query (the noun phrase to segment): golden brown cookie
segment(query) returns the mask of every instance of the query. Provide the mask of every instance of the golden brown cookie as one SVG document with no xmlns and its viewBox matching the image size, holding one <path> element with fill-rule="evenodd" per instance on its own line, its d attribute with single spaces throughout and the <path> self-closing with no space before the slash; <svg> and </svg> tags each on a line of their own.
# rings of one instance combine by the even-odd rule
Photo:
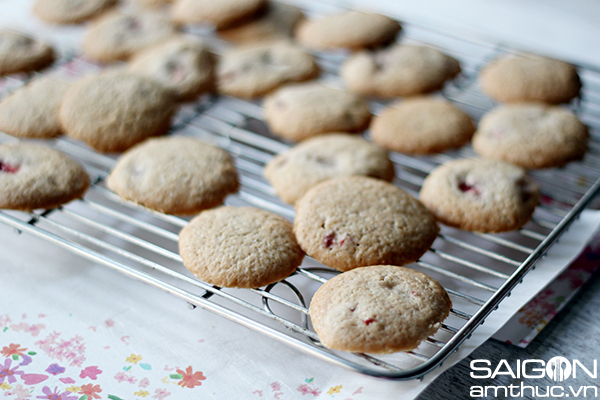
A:
<svg viewBox="0 0 600 400">
<path fill-rule="evenodd" d="M 13 136 L 25 138 L 51 138 L 59 135 L 63 132 L 58 117 L 60 106 L 70 84 L 52 77 L 41 77 L 32 81 L 25 86 L 18 89 L 0 102 L 0 130 Z"/>
<path fill-rule="evenodd" d="M 47 209 L 57 207 L 70 201 L 83 196 L 90 184 L 90 179 L 82 166 L 77 162 L 59 151 L 46 146 L 20 143 L 16 144 L 0 145 L 0 208 L 28 211 L 42 208 Z"/>
<path fill-rule="evenodd" d="M 417 97 L 399 101 L 384 109 L 381 114 L 373 118 L 370 128 L 372 140 L 387 149 L 408 154 L 426 154 L 443 152 L 448 149 L 461 147 L 469 142 L 475 130 L 474 125 L 468 115 L 457 108 L 447 101 L 440 98 Z"/>
<path fill-rule="evenodd" d="M 305 83 L 307 84 L 287 85 L 277 90 L 265 98 L 264 104 L 265 120 L 273 133 L 289 140 L 298 141 L 330 132 L 360 132 L 366 129 L 371 118 L 368 104 L 357 95 L 345 91 L 327 87 L 317 83 Z"/>
<path fill-rule="evenodd" d="M 56 57 L 53 49 L 48 45 L 38 41 L 29 36 L 6 29 L 0 30 L 0 75 L 5 75 L 20 72 L 28 72 L 41 69 L 53 63 Z"/>
<path fill-rule="evenodd" d="M 350 90 L 361 95 L 386 98 L 404 96 L 410 96 L 435 91 L 441 89 L 447 80 L 454 78 L 461 71 L 458 61 L 434 48 L 423 46 L 397 44 L 388 47 L 372 51 L 362 51 L 355 54 L 343 63 L 340 74 L 346 84 Z"/>
<path fill-rule="evenodd" d="M 352 176 L 325 181 L 311 188 L 296 204 L 296 217 L 294 223 L 294 228 L 299 244 L 306 253 L 326 265 L 341 271 L 345 271 L 360 267 L 379 264 L 404 265 L 418 260 L 430 247 L 437 236 L 439 229 L 432 214 L 418 201 L 399 188 L 385 181 L 366 177 Z"/>
<path fill-rule="evenodd" d="M 326 50 L 337 48 L 346 48 L 356 50 L 366 48 L 372 48 L 392 41 L 401 28 L 399 23 L 383 15 L 372 13 L 365 13 L 354 11 L 349 11 L 343 13 L 331 15 L 316 19 L 302 21 L 297 28 L 295 36 L 299 43 L 311 49 Z"/>
<path fill-rule="evenodd" d="M 499 161 L 480 159 L 461 159 L 448 162 L 434 169 L 424 181 L 419 198 L 441 223 L 471 231 L 495 233 L 517 229 L 529 221 L 539 201 L 540 195 L 538 186 L 528 177 L 522 168 Z"/>
<path fill-rule="evenodd" d="M 118 12 L 109 12 L 93 21 L 85 36 L 83 46 L 84 54 L 94 60 L 102 62 L 109 62 L 117 60 L 126 60 L 135 53 L 165 41 L 173 37 L 177 32 L 172 24 L 157 13 L 144 12 L 135 15 Z"/>
<path fill-rule="evenodd" d="M 414 349 L 425 339 L 436 332 L 449 314 L 452 304 L 447 292 L 436 280 L 420 272 L 397 266 L 382 265 L 360 268 L 340 274 L 329 280 L 317 290 L 311 301 L 309 311 L 312 322 L 322 344 L 330 348 L 338 350 L 363 353 L 389 353 Z"/>
<path fill-rule="evenodd" d="M 118 0 L 37 0 L 33 8 L 34 13 L 40 18 L 48 22 L 62 24 L 78 23 L 96 16 L 115 5 Z"/>
<path fill-rule="evenodd" d="M 193 138 L 175 136 L 150 139 L 130 149 L 121 156 L 107 180 L 107 186 L 123 198 L 161 212 L 172 214 L 193 215 L 200 211 L 220 205 L 228 195 L 237 191 L 239 185 L 233 159 L 226 151 Z"/>
<path fill-rule="evenodd" d="M 266 0 L 175 0 L 171 14 L 172 20 L 179 24 L 194 24 L 201 23 L 214 25 L 217 29 L 223 29 L 249 19 L 262 10 L 266 5 Z"/>
<path fill-rule="evenodd" d="M 248 288 L 255 288 L 276 282 L 289 276 L 301 264 L 304 254 L 297 243 L 294 236 L 291 223 L 280 216 L 267 211 L 249 207 L 236 207 L 226 206 L 202 212 L 181 231 L 179 242 L 180 254 L 186 267 L 200 279 L 218 286 Z"/>
<path fill-rule="evenodd" d="M 292 37 L 294 28 L 303 18 L 303 14 L 300 9 L 291 5 L 274 1 L 270 1 L 262 12 L 253 19 L 231 27 L 218 30 L 217 34 L 227 40 L 243 43 L 288 39 Z"/>
<path fill-rule="evenodd" d="M 473 147 L 477 153 L 486 158 L 508 162 L 518 165 L 524 168 L 545 168 L 561 166 L 570 161 L 582 158 L 587 151 L 588 133 L 587 127 L 578 120 L 576 116 L 565 108 L 538 103 L 515 103 L 499 107 L 484 115 L 472 140 Z"/>
<path fill-rule="evenodd" d="M 217 65 L 217 85 L 220 93 L 243 98 L 254 98 L 264 95 L 282 85 L 286 83 L 304 81 L 318 76 L 319 70 L 312 56 L 293 44 L 283 41 L 235 48 L 225 53 Z"/>
<path fill-rule="evenodd" d="M 479 82 L 484 93 L 498 101 L 505 102 L 534 101 L 555 104 L 566 102 L 578 96 L 581 86 L 581 82 L 574 66 L 564 62 L 532 55 L 519 57 L 509 56 L 502 57 L 484 68 L 479 77 Z"/>
<path fill-rule="evenodd" d="M 136 54 L 129 63 L 129 70 L 154 79 L 165 87 L 175 92 L 178 97 L 183 100 L 193 99 L 202 93 L 212 90 L 214 86 L 214 63 L 213 56 L 205 45 L 195 40 L 188 38 L 178 37 Z"/>
<path fill-rule="evenodd" d="M 386 152 L 380 147 L 362 138 L 340 133 L 338 134 L 329 134 L 310 139 L 275 157 L 265 168 L 264 173 L 266 178 L 273 186 L 278 194 L 285 202 L 293 204 L 298 200 L 311 188 L 322 181 L 345 176 L 366 176 L 391 181 L 395 176 L 393 163 L 389 159 Z"/>
<path fill-rule="evenodd" d="M 175 102 L 172 94 L 152 79 L 124 72 L 110 72 L 83 79 L 72 86 L 68 91 L 60 107 L 59 117 L 66 134 L 76 139 L 83 140 L 95 149 L 102 152 L 121 152 L 149 137 L 166 134 L 170 128 L 171 118 L 175 111 Z"/>
</svg>

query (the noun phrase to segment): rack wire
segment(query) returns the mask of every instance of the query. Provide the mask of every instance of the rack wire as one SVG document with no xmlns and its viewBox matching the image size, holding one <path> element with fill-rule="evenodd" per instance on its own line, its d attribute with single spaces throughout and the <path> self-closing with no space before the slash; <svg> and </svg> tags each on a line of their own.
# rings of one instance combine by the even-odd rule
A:
<svg viewBox="0 0 600 400">
<path fill-rule="evenodd" d="M 339 352 L 322 347 L 310 323 L 307 307 L 315 290 L 336 272 L 307 257 L 301 267 L 289 278 L 263 288 L 251 289 L 232 289 L 220 288 L 198 280 L 185 269 L 177 249 L 178 233 L 190 219 L 158 213 L 121 199 L 105 187 L 104 179 L 115 164 L 115 157 L 96 153 L 84 144 L 65 137 L 51 141 L 50 145 L 70 155 L 84 164 L 94 183 L 84 198 L 55 209 L 32 212 L 0 211 L 0 221 L 16 230 L 37 236 L 83 257 L 180 298 L 193 308 L 199 306 L 323 360 L 367 375 L 395 379 L 419 378 L 441 364 L 485 319 L 535 265 L 600 191 L 600 68 L 579 66 L 583 89 L 580 97 L 568 105 L 591 130 L 590 150 L 583 159 L 560 168 L 530 172 L 541 188 L 543 200 L 529 223 L 517 231 L 499 234 L 472 233 L 443 226 L 431 249 L 411 267 L 428 274 L 443 284 L 453 300 L 453 309 L 439 331 L 412 351 L 380 356 Z M 226 199 L 226 204 L 256 206 L 279 214 L 291 220 L 294 216 L 293 207 L 282 202 L 262 175 L 264 166 L 277 154 L 288 149 L 290 145 L 271 135 L 265 123 L 260 102 L 251 102 L 224 96 L 204 96 L 196 102 L 182 105 L 170 133 L 196 137 L 224 148 L 234 156 L 241 180 L 241 190 Z M 403 21 L 403 43 L 423 43 L 437 48 L 461 61 L 462 74 L 439 93 L 477 120 L 496 105 L 481 93 L 476 80 L 479 69 L 503 53 L 517 51 L 512 48 Z M 468 147 L 432 156 L 413 156 L 391 153 L 397 176 L 394 183 L 416 196 L 424 179 L 433 168 L 449 159 L 474 156 L 473 150 Z M 315 54 L 323 73 L 320 79 L 327 85 L 342 86 L 337 74 L 341 61 L 348 55 L 343 52 L 319 53 Z M 98 70 L 98 66 L 78 55 L 70 55 L 48 73 L 84 74 Z M 26 83 L 33 76 L 17 75 L 0 79 L 0 97 Z M 198 31 L 218 53 L 229 45 L 203 31 Z M 371 109 L 377 114 L 386 103 L 371 101 Z M 0 132 L 0 143 L 17 140 Z"/>
</svg>

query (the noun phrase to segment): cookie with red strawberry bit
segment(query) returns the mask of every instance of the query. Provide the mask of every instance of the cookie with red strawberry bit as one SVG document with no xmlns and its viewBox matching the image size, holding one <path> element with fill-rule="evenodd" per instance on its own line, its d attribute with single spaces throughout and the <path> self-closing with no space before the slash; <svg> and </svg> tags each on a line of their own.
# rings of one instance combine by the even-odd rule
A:
<svg viewBox="0 0 600 400">
<path fill-rule="evenodd" d="M 414 349 L 425 339 L 436 332 L 449 314 L 452 307 L 452 303 L 445 289 L 434 279 L 423 273 L 403 267 L 383 265 L 360 268 L 340 274 L 329 280 L 317 290 L 310 303 L 309 311 L 312 323 L 323 345 L 336 350 L 364 353 L 389 353 Z"/>
<path fill-rule="evenodd" d="M 480 155 L 486 158 L 505 161 L 530 169 L 556 167 L 561 166 L 570 161 L 580 159 L 586 154 L 589 134 L 587 127 L 571 112 L 563 107 L 547 105 L 540 103 L 515 103 L 501 106 L 484 115 L 479 124 L 472 141 L 473 148 Z"/>
<path fill-rule="evenodd" d="M 178 37 L 139 53 L 135 55 L 129 64 L 129 70 L 154 79 L 170 90 L 174 91 L 179 98 L 183 100 L 192 99 L 202 93 L 214 89 L 214 62 L 213 57 L 208 48 L 198 41 L 188 38 Z"/>
<path fill-rule="evenodd" d="M 88 175 L 80 164 L 66 155 L 54 149 L 44 146 L 18 143 L 14 144 L 0 145 L 0 204 L 0 208 L 28 211 L 39 209 L 47 209 L 57 207 L 70 201 L 83 196 L 90 184 L 90 179 Z"/>
<path fill-rule="evenodd" d="M 264 286 L 288 277 L 301 264 L 304 254 L 295 239 L 291 223 L 279 215 L 258 208 L 225 206 L 202 212 L 196 217 L 181 231 L 179 239 L 179 248 L 184 265 L 199 278 L 211 284 L 227 287 L 252 288 Z"/>
<path fill-rule="evenodd" d="M 172 214 L 192 215 L 206 209 L 222 204 L 226 196 L 237 191 L 239 185 L 237 175 L 232 158 L 226 151 L 193 138 L 173 136 L 169 137 L 150 139 L 134 147 L 121 156 L 107 180 L 107 186 L 123 198 L 161 212 Z"/>
<path fill-rule="evenodd" d="M 296 204 L 296 217 L 294 223 L 294 229 L 300 245 L 306 253 L 327 266 L 343 271 L 365 266 L 382 264 L 403 265 L 416 261 L 428 250 L 437 236 L 439 229 L 433 216 L 420 202 L 401 189 L 388 182 L 366 177 L 353 176 L 329 180 L 312 187 Z"/>
<path fill-rule="evenodd" d="M 529 221 L 540 199 L 539 187 L 526 174 L 522 168 L 504 162 L 481 159 L 462 159 L 448 162 L 434 169 L 427 177 L 422 186 L 419 198 L 441 223 L 471 231 L 492 233 L 516 230 Z"/>
</svg>

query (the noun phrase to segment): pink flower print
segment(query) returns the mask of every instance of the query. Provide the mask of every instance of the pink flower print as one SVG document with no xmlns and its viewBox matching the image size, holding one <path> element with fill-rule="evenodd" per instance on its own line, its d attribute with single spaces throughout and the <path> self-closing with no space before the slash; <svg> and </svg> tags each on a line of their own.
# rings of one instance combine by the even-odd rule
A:
<svg viewBox="0 0 600 400">
<path fill-rule="evenodd" d="M 5 378 L 10 384 L 16 382 L 16 378 L 15 375 L 22 375 L 24 371 L 18 371 L 19 364 L 11 370 L 12 359 L 6 359 L 3 366 L 0 363 L 0 384 L 4 382 Z"/>
<path fill-rule="evenodd" d="M 97 375 L 101 374 L 104 371 L 100 370 L 99 370 L 97 366 L 88 366 L 82 370 L 79 376 L 81 379 L 88 377 L 93 380 L 97 380 Z"/>
<path fill-rule="evenodd" d="M 171 392 L 169 392 L 165 389 L 164 388 L 160 388 L 155 390 L 155 394 L 151 397 L 158 400 L 162 400 L 167 397 L 171 395 Z"/>
<path fill-rule="evenodd" d="M 201 371 L 195 372 L 194 374 L 192 367 L 188 366 L 185 372 L 180 369 L 175 370 L 182 376 L 182 378 L 178 385 L 183 387 L 192 388 L 202 385 L 201 380 L 205 380 L 206 378 Z"/>
<path fill-rule="evenodd" d="M 65 368 L 58 365 L 59 364 L 54 363 L 50 365 L 45 371 L 52 375 L 56 375 L 55 376 L 64 372 L 65 372 Z"/>
<path fill-rule="evenodd" d="M 11 357 L 13 355 L 19 355 L 19 356 L 23 355 L 27 348 L 21 348 L 20 349 L 19 344 L 10 343 L 9 346 L 4 346 L 0 352 L 3 356 L 7 357 Z"/>
<path fill-rule="evenodd" d="M 87 399 L 100 399 L 101 397 L 98 393 L 102 392 L 100 385 L 87 384 L 82 386 L 81 385 L 81 390 L 77 393 L 87 395 Z"/>
<path fill-rule="evenodd" d="M 60 333 L 54 332 L 47 336 L 45 340 L 41 340 L 34 343 L 37 345 L 50 357 L 62 361 L 63 359 L 70 362 L 70 366 L 76 366 L 80 367 L 86 359 L 85 354 L 85 344 L 82 337 L 78 335 L 68 340 L 59 339 Z"/>
<path fill-rule="evenodd" d="M 279 391 L 281 390 L 281 386 L 278 382 L 274 382 L 270 384 L 270 388 L 271 387 L 273 391 Z"/>
<path fill-rule="evenodd" d="M 140 382 L 138 386 L 144 388 L 148 387 L 150 384 L 150 382 L 148 378 L 143 378 Z"/>
<path fill-rule="evenodd" d="M 319 396 L 321 393 L 318 389 L 311 385 L 303 384 L 301 384 L 297 389 L 303 396 L 307 394 L 311 394 L 315 397 Z"/>
<path fill-rule="evenodd" d="M 132 384 L 136 384 L 137 380 L 133 375 L 125 373 L 126 372 L 118 372 L 114 377 L 119 383 L 126 382 Z"/>
<path fill-rule="evenodd" d="M 30 390 L 20 384 L 18 384 L 13 388 L 11 392 L 7 392 L 6 391 L 5 396 L 14 396 L 15 400 L 26 400 L 31 398 Z"/>
<path fill-rule="evenodd" d="M 12 329 L 16 331 L 22 331 L 30 334 L 35 337 L 39 335 L 42 329 L 46 329 L 44 324 L 35 324 L 31 325 L 27 323 L 23 322 L 19 323 L 21 324 L 15 324 L 11 325 L 11 329 Z"/>
<path fill-rule="evenodd" d="M 12 321 L 9 315 L 7 314 L 3 314 L 5 315 L 0 315 L 0 328 L 4 328 L 8 326 Z"/>
<path fill-rule="evenodd" d="M 47 386 L 46 386 L 41 391 L 45 394 L 42 396 L 38 396 L 35 398 L 39 399 L 52 400 L 76 400 L 79 398 L 76 396 L 69 396 L 69 392 L 67 392 L 59 393 L 59 391 L 58 387 L 55 387 L 53 391 Z"/>
<path fill-rule="evenodd" d="M 105 321 L 105 324 L 107 328 L 114 327 L 115 323 L 114 320 L 110 319 L 109 319 Z"/>
</svg>

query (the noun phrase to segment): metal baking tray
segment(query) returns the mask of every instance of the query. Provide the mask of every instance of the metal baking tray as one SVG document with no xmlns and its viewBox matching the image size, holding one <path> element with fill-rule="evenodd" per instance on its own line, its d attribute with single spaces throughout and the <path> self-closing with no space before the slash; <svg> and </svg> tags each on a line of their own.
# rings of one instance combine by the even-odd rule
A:
<svg viewBox="0 0 600 400">
<path fill-rule="evenodd" d="M 91 176 L 93 183 L 85 198 L 55 209 L 32 212 L 0 211 L 0 221 L 14 228 L 16 232 L 34 235 L 92 261 L 109 268 L 180 298 L 193 308 L 199 306 L 330 363 L 371 376 L 401 380 L 419 378 L 441 364 L 485 319 L 535 265 L 600 191 L 600 67 L 578 66 L 584 86 L 580 97 L 568 105 L 591 130 L 590 149 L 583 160 L 569 163 L 566 167 L 530 172 L 541 187 L 544 201 L 535 211 L 532 221 L 517 231 L 500 234 L 473 233 L 442 226 L 440 234 L 429 251 L 411 267 L 426 273 L 441 282 L 450 294 L 454 308 L 439 331 L 412 351 L 380 356 L 333 351 L 321 346 L 311 326 L 307 308 L 314 291 L 336 272 L 307 257 L 302 266 L 289 278 L 266 287 L 254 289 L 224 289 L 207 284 L 192 276 L 183 265 L 177 249 L 178 233 L 190 219 L 158 213 L 121 199 L 105 187 L 104 179 L 113 167 L 116 156 L 98 154 L 82 143 L 63 137 L 47 142 L 83 163 Z M 293 220 L 294 208 L 282 202 L 262 175 L 264 166 L 276 154 L 288 149 L 290 145 L 271 135 L 264 122 L 260 101 L 252 102 L 224 96 L 203 96 L 195 102 L 181 105 L 170 134 L 193 136 L 221 146 L 234 156 L 242 184 L 239 193 L 228 197 L 225 204 L 254 206 L 272 211 Z M 461 61 L 462 74 L 436 95 L 444 96 L 476 120 L 496 105 L 479 91 L 477 80 L 478 69 L 503 53 L 519 51 L 499 44 L 401 20 L 403 27 L 401 42 L 426 44 L 437 48 Z M 397 175 L 395 183 L 416 197 L 425 176 L 439 164 L 450 159 L 475 155 L 469 145 L 461 149 L 431 156 L 415 157 L 391 152 Z M 343 87 L 337 72 L 347 52 L 314 53 L 323 72 L 320 81 L 335 87 Z M 83 74 L 100 68 L 77 54 L 69 54 L 47 73 Z M 21 85 L 36 75 L 18 75 L 0 78 L 0 98 Z M 218 54 L 229 45 L 203 30 L 189 32 L 203 36 Z M 307 14 L 336 10 L 335 6 L 327 5 L 323 9 L 307 8 Z M 377 113 L 385 106 L 385 102 L 371 102 L 372 112 Z M 13 137 L 0 133 L 0 143 L 15 141 Z"/>
</svg>

